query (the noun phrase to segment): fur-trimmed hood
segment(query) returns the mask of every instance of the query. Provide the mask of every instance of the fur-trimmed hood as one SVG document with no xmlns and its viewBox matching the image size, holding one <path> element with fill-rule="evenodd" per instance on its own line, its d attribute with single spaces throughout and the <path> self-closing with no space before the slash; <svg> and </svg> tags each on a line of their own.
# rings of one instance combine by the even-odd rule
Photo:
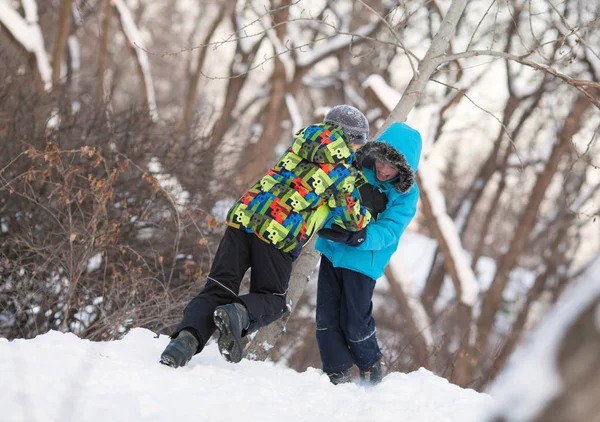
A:
<svg viewBox="0 0 600 422">
<path fill-rule="evenodd" d="M 418 167 L 422 145 L 421 137 L 418 131 L 403 123 L 397 122 L 391 125 L 376 141 L 369 142 L 360 148 L 356 153 L 356 161 L 359 167 L 364 167 L 374 170 L 375 160 L 379 160 L 391 166 L 399 171 L 398 176 L 391 181 L 398 192 L 406 193 L 411 189 L 415 182 L 415 173 Z"/>
</svg>

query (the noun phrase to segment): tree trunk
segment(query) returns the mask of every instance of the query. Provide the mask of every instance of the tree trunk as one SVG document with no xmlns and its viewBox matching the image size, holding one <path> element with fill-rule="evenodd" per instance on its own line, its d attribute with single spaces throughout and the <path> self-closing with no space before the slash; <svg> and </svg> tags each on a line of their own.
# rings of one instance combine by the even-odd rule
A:
<svg viewBox="0 0 600 422">
<path fill-rule="evenodd" d="M 404 323 L 405 327 L 403 331 L 405 331 L 409 341 L 414 350 L 414 358 L 420 367 L 429 368 L 429 349 L 425 340 L 415 320 L 412 308 L 406 295 L 390 266 L 385 268 L 385 275 L 390 286 L 390 290 L 396 301 L 398 310 L 404 318 Z"/>
<path fill-rule="evenodd" d="M 52 66 L 52 74 L 53 78 L 52 85 L 55 90 L 59 90 L 59 86 L 61 75 L 61 69 L 64 55 L 66 50 L 72 14 L 72 4 L 73 0 L 62 0 L 60 5 L 59 20 L 58 22 L 57 37 L 54 47 Z"/>
<path fill-rule="evenodd" d="M 405 121 L 408 115 L 422 94 L 428 81 L 437 68 L 440 64 L 440 60 L 448 48 L 450 38 L 453 36 L 454 32 L 467 4 L 467 0 L 453 0 L 442 22 L 438 32 L 419 66 L 417 74 L 413 76 L 400 101 L 396 106 L 377 133 L 375 137 L 383 133 L 392 122 L 401 122 Z"/>
<path fill-rule="evenodd" d="M 315 237 L 304 247 L 303 252 L 294 264 L 292 275 L 290 279 L 289 288 L 287 296 L 288 310 L 283 317 L 265 327 L 261 328 L 255 336 L 249 343 L 246 348 L 246 358 L 254 360 L 264 360 L 269 357 L 270 351 L 278 340 L 285 333 L 285 328 L 293 310 L 300 299 L 306 286 L 315 270 L 320 254 L 314 248 Z"/>
<path fill-rule="evenodd" d="M 127 40 L 127 44 L 131 52 L 135 59 L 144 99 L 150 117 L 152 121 L 156 121 L 158 117 L 158 113 L 156 105 L 155 93 L 153 84 L 148 55 L 144 47 L 139 29 L 135 25 L 131 11 L 124 0 L 111 0 L 111 3 L 116 9 L 123 34 Z"/>
<path fill-rule="evenodd" d="M 533 303 L 539 299 L 550 273 L 550 267 L 547 267 L 545 271 L 537 276 L 533 286 L 529 291 L 525 302 L 519 312 L 516 318 L 497 358 L 493 360 L 492 366 L 489 371 L 486 377 L 486 382 L 493 380 L 502 369 L 510 356 L 511 356 L 517 344 L 521 340 L 525 325 L 528 319 L 530 310 Z"/>
<path fill-rule="evenodd" d="M 106 72 L 108 59 L 109 29 L 112 16 L 112 7 L 111 0 L 104 0 L 102 27 L 102 34 L 101 43 L 99 49 L 98 79 L 97 92 L 97 105 L 102 106 L 104 102 L 104 77 Z"/>
<path fill-rule="evenodd" d="M 421 294 L 421 300 L 426 311 L 430 318 L 434 320 L 435 314 L 435 304 L 440 293 L 444 280 L 445 272 L 443 260 L 443 256 L 439 247 L 437 247 L 434 253 L 434 257 L 432 266 L 424 287 Z"/>
</svg>

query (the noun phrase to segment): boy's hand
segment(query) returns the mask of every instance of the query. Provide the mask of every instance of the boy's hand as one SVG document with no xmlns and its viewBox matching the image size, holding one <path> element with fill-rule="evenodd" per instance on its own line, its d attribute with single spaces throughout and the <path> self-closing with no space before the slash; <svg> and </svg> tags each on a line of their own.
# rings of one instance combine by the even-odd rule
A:
<svg viewBox="0 0 600 422">
<path fill-rule="evenodd" d="M 321 237 L 325 239 L 341 243 L 344 243 L 350 246 L 358 246 L 365 240 L 366 236 L 366 228 L 355 232 L 350 231 L 346 230 L 339 226 L 334 224 L 329 228 L 322 228 L 316 233 Z"/>
</svg>

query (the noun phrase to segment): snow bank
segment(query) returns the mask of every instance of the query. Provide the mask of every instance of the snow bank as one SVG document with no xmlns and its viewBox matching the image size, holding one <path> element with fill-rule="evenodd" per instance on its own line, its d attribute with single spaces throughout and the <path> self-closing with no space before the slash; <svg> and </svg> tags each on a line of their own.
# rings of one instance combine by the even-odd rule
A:
<svg viewBox="0 0 600 422">
<path fill-rule="evenodd" d="M 74 335 L 51 332 L 31 340 L 0 341 L 0 374 L 5 390 L 0 399 L 0 419 L 13 422 L 52 421 L 84 421 L 88 422 L 189 420 L 216 421 L 342 421 L 464 422 L 481 420 L 480 416 L 492 407 L 491 396 L 459 388 L 423 369 L 408 374 L 392 373 L 377 387 L 365 388 L 354 384 L 333 386 L 320 370 L 311 368 L 302 374 L 275 363 L 242 360 L 238 365 L 224 362 L 213 342 L 185 368 L 174 369 L 158 364 L 159 355 L 168 342 L 167 336 L 156 337 L 150 330 L 134 329 L 123 340 L 98 343 L 80 339 Z"/>
</svg>

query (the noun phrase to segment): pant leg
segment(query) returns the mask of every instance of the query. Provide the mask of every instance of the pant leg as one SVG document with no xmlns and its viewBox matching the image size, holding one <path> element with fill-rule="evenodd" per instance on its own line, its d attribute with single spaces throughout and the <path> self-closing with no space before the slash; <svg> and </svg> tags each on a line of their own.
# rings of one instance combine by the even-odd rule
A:
<svg viewBox="0 0 600 422">
<path fill-rule="evenodd" d="M 225 232 L 216 252 L 205 286 L 201 292 L 189 302 L 184 311 L 184 317 L 171 337 L 175 337 L 184 328 L 189 329 L 196 334 L 200 343 L 198 352 L 202 349 L 216 328 L 213 319 L 213 314 L 215 307 L 237 301 L 241 281 L 250 264 L 250 251 L 247 233 L 241 230 L 228 227 Z"/>
<path fill-rule="evenodd" d="M 247 332 L 252 332 L 280 318 L 286 310 L 286 296 L 292 269 L 293 257 L 290 253 L 286 253 L 279 250 L 252 234 L 248 234 L 250 245 L 251 277 L 249 294 L 240 296 L 239 300 L 245 305 L 248 310 L 250 322 Z"/>
<path fill-rule="evenodd" d="M 316 337 L 324 372 L 330 373 L 352 368 L 354 360 L 347 343 L 346 338 L 341 326 L 341 304 L 343 289 L 342 274 L 341 269 L 334 268 L 332 264 L 326 257 L 322 256 L 319 271 L 317 291 L 316 326 Z"/>
<path fill-rule="evenodd" d="M 355 364 L 360 368 L 367 368 L 372 366 L 381 358 L 381 352 L 377 342 L 375 321 L 372 315 L 372 300 L 375 284 L 375 280 L 355 271 L 341 268 L 343 283 L 341 311 L 341 325 Z"/>
</svg>

